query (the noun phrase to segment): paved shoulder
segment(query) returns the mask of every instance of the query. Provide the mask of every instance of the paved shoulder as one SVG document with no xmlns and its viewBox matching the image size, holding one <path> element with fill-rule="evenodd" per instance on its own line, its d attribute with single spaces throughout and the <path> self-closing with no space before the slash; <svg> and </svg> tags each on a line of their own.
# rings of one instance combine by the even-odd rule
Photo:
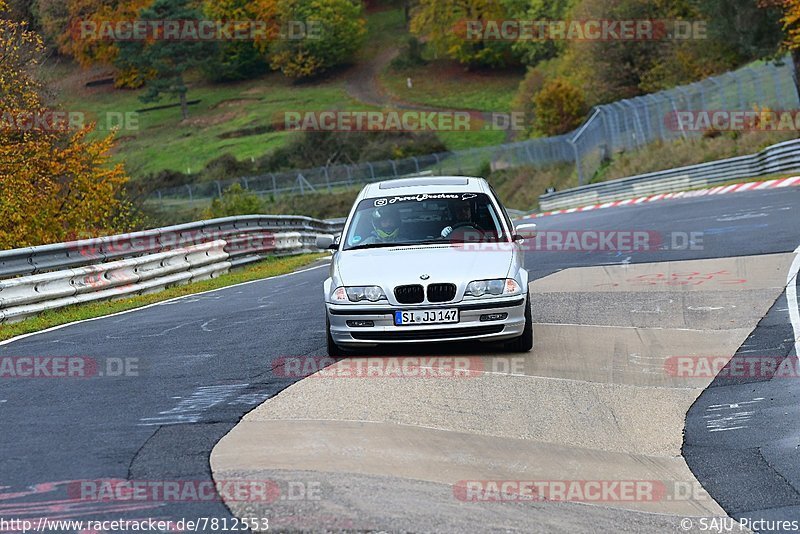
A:
<svg viewBox="0 0 800 534">
<path fill-rule="evenodd" d="M 234 476 L 273 478 L 321 488 L 313 497 L 264 504 L 228 502 L 235 514 L 269 513 L 277 521 L 299 521 L 295 528 L 327 529 L 333 516 L 357 529 L 458 531 L 469 521 L 475 528 L 514 530 L 568 530 L 606 524 L 638 530 L 676 529 L 682 516 L 724 516 L 723 510 L 702 490 L 680 455 L 685 413 L 713 377 L 682 377 L 673 370 L 676 356 L 731 357 L 783 289 L 792 255 L 778 255 L 569 269 L 532 282 L 536 348 L 528 355 L 497 354 L 490 346 L 461 347 L 453 352 L 389 354 L 324 363 L 331 366 L 320 370 L 301 356 L 287 361 L 296 372 L 303 368 L 309 376 L 250 413 L 212 452 L 211 465 L 218 481 Z M 539 528 L 523 515 L 534 508 Z"/>
</svg>

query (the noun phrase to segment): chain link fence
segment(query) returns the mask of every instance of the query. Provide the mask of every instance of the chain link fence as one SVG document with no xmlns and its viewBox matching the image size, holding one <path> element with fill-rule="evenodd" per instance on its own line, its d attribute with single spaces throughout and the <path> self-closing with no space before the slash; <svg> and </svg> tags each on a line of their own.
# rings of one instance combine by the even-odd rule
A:
<svg viewBox="0 0 800 534">
<path fill-rule="evenodd" d="M 155 191 L 151 199 L 163 207 L 168 204 L 204 201 L 221 196 L 226 188 L 235 183 L 264 197 L 330 191 L 338 187 L 359 185 L 390 178 L 420 175 L 476 175 L 488 167 L 494 170 L 529 165 L 539 167 L 568 163 L 575 163 L 580 185 L 584 184 L 613 153 L 620 150 L 630 150 L 661 140 L 672 140 L 702 135 L 703 131 L 686 129 L 674 116 L 680 111 L 748 111 L 766 108 L 777 110 L 795 110 L 800 107 L 794 67 L 790 56 L 777 62 L 765 62 L 673 89 L 595 107 L 584 124 L 568 134 L 494 146 L 439 153 L 397 160 L 378 161 L 349 165 L 336 165 L 251 176 L 228 180 L 196 183 L 174 188 Z"/>
</svg>

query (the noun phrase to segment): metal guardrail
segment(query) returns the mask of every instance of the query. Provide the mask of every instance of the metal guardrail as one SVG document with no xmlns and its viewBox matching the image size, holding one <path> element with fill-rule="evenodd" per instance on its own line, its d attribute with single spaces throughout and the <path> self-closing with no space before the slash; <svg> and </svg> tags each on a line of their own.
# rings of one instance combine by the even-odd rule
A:
<svg viewBox="0 0 800 534">
<path fill-rule="evenodd" d="M 539 196 L 539 206 L 542 212 L 627 199 L 647 195 L 683 191 L 723 183 L 734 179 L 800 171 L 800 138 L 773 145 L 755 154 L 731 158 L 597 183 Z"/>
<path fill-rule="evenodd" d="M 317 235 L 340 233 L 343 223 L 338 221 L 323 221 L 306 217 L 252 215 L 209 220 L 133 233 L 0 252 L 0 322 L 15 322 L 48 310 L 85 302 L 159 291 L 174 285 L 185 284 L 218 276 L 233 267 L 239 267 L 271 255 L 284 255 L 315 251 Z"/>
</svg>

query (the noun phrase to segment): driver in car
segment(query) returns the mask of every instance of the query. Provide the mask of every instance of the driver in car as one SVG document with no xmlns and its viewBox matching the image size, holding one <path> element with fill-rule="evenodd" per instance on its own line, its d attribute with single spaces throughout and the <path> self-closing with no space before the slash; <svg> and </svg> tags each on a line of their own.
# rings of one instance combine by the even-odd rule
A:
<svg viewBox="0 0 800 534">
<path fill-rule="evenodd" d="M 446 238 L 452 234 L 455 229 L 462 229 L 466 230 L 470 229 L 474 230 L 483 231 L 473 220 L 471 203 L 468 201 L 462 201 L 454 208 L 455 221 L 450 225 L 444 228 L 441 233 L 442 238 Z"/>
<path fill-rule="evenodd" d="M 398 209 L 394 206 L 384 206 L 374 210 L 372 216 L 372 222 L 373 230 L 363 241 L 364 244 L 375 243 L 391 243 L 399 241 L 401 230 L 402 220 Z"/>
</svg>

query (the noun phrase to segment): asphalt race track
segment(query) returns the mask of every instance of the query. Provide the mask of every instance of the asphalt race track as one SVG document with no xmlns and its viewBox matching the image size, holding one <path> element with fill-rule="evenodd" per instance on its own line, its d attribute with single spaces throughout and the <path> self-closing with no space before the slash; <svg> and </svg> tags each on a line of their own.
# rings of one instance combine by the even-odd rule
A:
<svg viewBox="0 0 800 534">
<path fill-rule="evenodd" d="M 537 344 L 518 374 L 495 369 L 477 381 L 326 381 L 275 372 L 283 357 L 324 357 L 325 339 L 321 285 L 327 273 L 324 265 L 287 276 L 237 286 L 45 332 L 0 345 L 0 357 L 74 357 L 96 370 L 95 377 L 0 379 L 0 517 L 101 520 L 158 518 L 167 520 L 269 516 L 273 530 L 504 531 L 588 531 L 594 528 L 649 532 L 676 531 L 681 517 L 716 516 L 723 510 L 733 517 L 800 519 L 800 415 L 797 377 L 675 377 L 641 364 L 648 357 L 630 347 L 661 347 L 660 358 L 691 354 L 751 355 L 797 360 L 791 307 L 798 304 L 785 291 L 800 241 L 800 188 L 788 188 L 676 200 L 533 219 L 544 237 L 588 230 L 650 232 L 647 250 L 531 250 L 525 258 L 531 277 Z M 656 503 L 470 503 L 453 497 L 452 480 L 511 478 L 632 479 L 643 476 L 700 483 L 711 497 Z M 232 478 L 270 479 L 284 496 L 299 479 L 319 486 L 322 498 L 264 502 L 230 499 L 92 499 L 84 491 L 94 480 L 188 481 L 196 485 L 212 482 L 212 463 L 217 482 Z M 499 351 L 485 347 L 457 347 L 442 354 L 466 354 L 489 367 Z M 688 288 L 682 278 L 687 270 L 696 274 L 697 287 Z M 395 446 L 385 457 L 373 445 Z"/>
</svg>

